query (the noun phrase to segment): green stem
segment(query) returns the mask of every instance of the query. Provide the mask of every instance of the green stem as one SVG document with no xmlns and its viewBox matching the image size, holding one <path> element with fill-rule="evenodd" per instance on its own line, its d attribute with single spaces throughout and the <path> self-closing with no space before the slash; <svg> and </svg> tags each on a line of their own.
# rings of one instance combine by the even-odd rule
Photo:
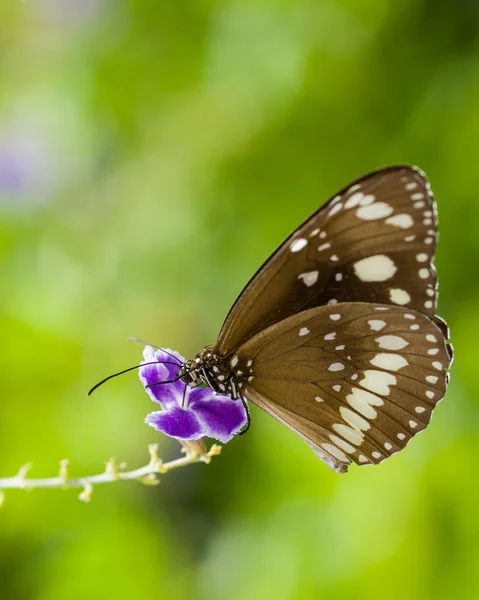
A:
<svg viewBox="0 0 479 600">
<path fill-rule="evenodd" d="M 148 464 L 140 468 L 128 471 L 122 471 L 112 459 L 107 463 L 105 471 L 99 474 L 84 477 L 68 478 L 68 461 L 64 460 L 60 462 L 60 472 L 58 476 L 47 478 L 27 478 L 26 473 L 32 465 L 26 465 L 21 468 L 16 476 L 5 478 L 0 478 L 0 492 L 4 489 L 18 489 L 31 490 L 37 488 L 59 488 L 63 489 L 76 488 L 84 488 L 79 498 L 87 502 L 90 498 L 92 489 L 94 485 L 110 483 L 117 481 L 138 480 L 151 485 L 159 482 L 157 476 L 177 468 L 200 462 L 209 463 L 212 456 L 218 455 L 221 450 L 221 446 L 213 445 L 208 452 L 200 446 L 194 446 L 190 443 L 184 445 L 185 456 L 165 463 L 158 457 L 158 447 L 156 443 L 149 446 L 150 460 Z"/>
</svg>

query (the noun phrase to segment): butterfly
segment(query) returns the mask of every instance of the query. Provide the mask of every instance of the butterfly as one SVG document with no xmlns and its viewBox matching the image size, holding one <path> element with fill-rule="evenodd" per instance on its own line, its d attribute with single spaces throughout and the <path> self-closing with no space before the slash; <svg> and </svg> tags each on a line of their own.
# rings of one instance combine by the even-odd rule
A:
<svg viewBox="0 0 479 600">
<path fill-rule="evenodd" d="M 361 465 L 377 464 L 404 448 L 415 435 L 426 428 L 435 407 L 445 394 L 453 354 L 447 324 L 436 315 L 437 281 L 434 260 L 437 237 L 437 211 L 430 184 L 419 168 L 399 165 L 376 170 L 356 180 L 340 191 L 294 230 L 251 278 L 229 311 L 216 342 L 182 365 L 180 372 L 181 380 L 188 384 L 204 384 L 234 399 L 246 399 L 263 409 L 306 441 L 325 464 L 336 472 L 344 473 L 352 462 Z"/>
</svg>

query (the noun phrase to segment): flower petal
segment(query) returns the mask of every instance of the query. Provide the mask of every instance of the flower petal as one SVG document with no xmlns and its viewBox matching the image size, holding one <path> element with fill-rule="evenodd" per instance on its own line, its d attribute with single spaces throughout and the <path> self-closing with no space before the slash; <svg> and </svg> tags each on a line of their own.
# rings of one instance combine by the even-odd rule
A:
<svg viewBox="0 0 479 600">
<path fill-rule="evenodd" d="M 226 443 L 247 424 L 247 414 L 240 400 L 233 400 L 228 397 L 214 394 L 214 399 L 201 399 L 197 401 L 191 409 L 199 418 L 205 435 L 218 440 L 223 443 Z"/>
<path fill-rule="evenodd" d="M 166 409 L 181 405 L 185 386 L 185 384 L 180 381 L 171 384 L 147 386 L 158 382 L 169 381 L 177 377 L 180 365 L 162 364 L 164 360 L 168 359 L 168 362 L 175 362 L 173 358 L 167 354 L 162 350 L 155 351 L 150 346 L 146 346 L 143 353 L 144 362 L 152 362 L 159 359 L 158 364 L 152 364 L 139 367 L 139 378 L 145 388 L 145 390 L 153 401 L 158 402 Z M 177 359 L 180 360 L 180 354 Z"/>
<path fill-rule="evenodd" d="M 198 418 L 193 411 L 180 408 L 177 406 L 171 410 L 159 411 L 151 413 L 146 417 L 145 422 L 157 430 L 162 432 L 171 437 L 181 439 L 193 440 L 201 438 L 205 435 L 201 424 Z"/>
<path fill-rule="evenodd" d="M 197 403 L 201 401 L 205 401 L 221 399 L 228 401 L 232 399 L 228 396 L 218 395 L 213 389 L 206 387 L 189 387 L 186 400 L 187 400 L 186 405 L 189 408 L 194 408 Z"/>
<path fill-rule="evenodd" d="M 175 351 L 170 349 L 157 349 L 152 360 L 156 359 L 159 362 L 163 362 L 168 372 L 168 379 L 170 380 L 175 379 L 178 375 L 179 370 L 181 366 L 185 361 L 185 358 Z"/>
</svg>

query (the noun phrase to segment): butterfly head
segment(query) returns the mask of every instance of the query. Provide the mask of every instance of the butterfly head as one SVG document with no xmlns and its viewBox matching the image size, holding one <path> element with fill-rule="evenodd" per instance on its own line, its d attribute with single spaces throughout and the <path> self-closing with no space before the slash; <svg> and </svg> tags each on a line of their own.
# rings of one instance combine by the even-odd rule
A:
<svg viewBox="0 0 479 600">
<path fill-rule="evenodd" d="M 179 376 L 182 382 L 194 386 L 203 384 L 211 388 L 220 394 L 225 394 L 235 398 L 239 397 L 239 387 L 235 374 L 226 364 L 222 357 L 215 352 L 213 347 L 209 346 L 193 358 L 185 362 L 180 369 Z"/>
<path fill-rule="evenodd" d="M 179 377 L 182 382 L 188 385 L 193 385 L 200 381 L 200 371 L 198 363 L 196 363 L 195 359 L 191 359 L 184 362 L 180 368 L 179 373 Z"/>
<path fill-rule="evenodd" d="M 202 383 L 206 383 L 204 376 L 205 369 L 208 369 L 208 364 L 210 361 L 212 354 L 209 347 L 195 355 L 193 358 L 186 361 L 181 366 L 178 374 L 181 381 L 189 385 L 197 385 Z"/>
</svg>

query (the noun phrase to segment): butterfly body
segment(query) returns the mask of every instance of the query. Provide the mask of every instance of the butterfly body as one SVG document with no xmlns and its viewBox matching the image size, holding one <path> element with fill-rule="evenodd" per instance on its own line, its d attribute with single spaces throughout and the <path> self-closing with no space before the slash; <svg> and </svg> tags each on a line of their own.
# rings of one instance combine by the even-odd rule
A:
<svg viewBox="0 0 479 600">
<path fill-rule="evenodd" d="M 338 472 L 345 472 L 349 464 L 376 464 L 402 449 L 415 434 L 427 426 L 435 406 L 445 393 L 452 353 L 447 326 L 435 313 L 437 300 L 437 282 L 434 258 L 437 235 L 437 212 L 430 185 L 423 172 L 416 168 L 401 165 L 384 168 L 360 178 L 342 190 L 299 226 L 275 251 L 248 283 L 229 312 L 215 345 L 210 346 L 182 367 L 182 380 L 186 383 L 202 382 L 216 391 L 236 399 L 245 397 L 265 410 L 304 439 L 327 465 Z"/>
<path fill-rule="evenodd" d="M 192 359 L 184 363 L 180 369 L 179 375 L 182 381 L 187 384 L 203 384 L 211 388 L 219 394 L 227 394 L 233 399 L 238 399 L 242 397 L 240 391 L 249 375 L 250 369 L 239 370 L 235 368 L 235 361 L 227 361 L 224 356 L 217 353 L 215 347 L 211 346 L 207 346 L 203 351 L 199 353 Z"/>
</svg>

